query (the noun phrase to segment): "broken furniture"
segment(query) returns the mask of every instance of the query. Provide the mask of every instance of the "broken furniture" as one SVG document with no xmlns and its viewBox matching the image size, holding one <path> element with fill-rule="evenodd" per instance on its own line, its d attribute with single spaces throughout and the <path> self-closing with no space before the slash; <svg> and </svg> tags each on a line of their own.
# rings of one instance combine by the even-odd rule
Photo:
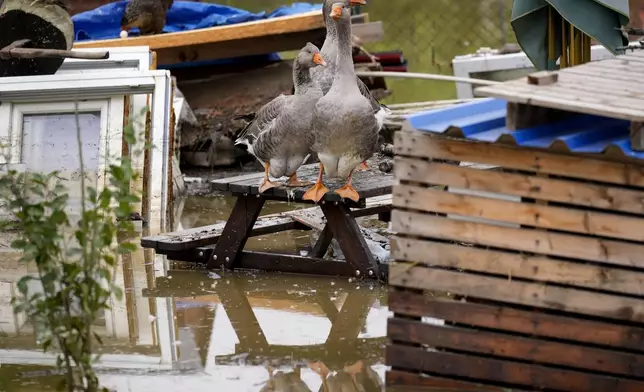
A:
<svg viewBox="0 0 644 392">
<path fill-rule="evenodd" d="M 337 194 L 329 192 L 319 205 L 326 219 L 326 224 L 310 256 L 301 256 L 263 252 L 254 252 L 243 250 L 248 237 L 296 229 L 307 230 L 311 228 L 298 222 L 277 219 L 262 225 L 256 224 L 265 202 L 271 200 L 289 203 L 311 203 L 301 199 L 308 187 L 296 188 L 274 188 L 260 195 L 258 189 L 264 174 L 258 173 L 212 181 L 212 191 L 221 191 L 237 198 L 232 213 L 221 232 L 216 225 L 142 238 L 142 247 L 154 249 L 157 254 L 165 254 L 171 260 L 189 261 L 206 264 L 207 268 L 246 269 L 338 276 L 354 276 L 381 279 L 386 277 L 387 266 L 376 262 L 355 219 L 356 217 L 382 214 L 383 218 L 390 209 L 390 204 L 379 204 L 367 208 L 367 198 L 390 195 L 394 176 L 375 170 L 354 173 L 353 185 L 362 198 L 357 203 L 341 200 Z M 323 257 L 335 237 L 347 262 L 325 260 Z M 300 180 L 314 182 L 318 172 L 318 164 L 302 166 L 298 174 Z M 329 189 L 339 188 L 345 181 L 325 181 Z"/>
</svg>

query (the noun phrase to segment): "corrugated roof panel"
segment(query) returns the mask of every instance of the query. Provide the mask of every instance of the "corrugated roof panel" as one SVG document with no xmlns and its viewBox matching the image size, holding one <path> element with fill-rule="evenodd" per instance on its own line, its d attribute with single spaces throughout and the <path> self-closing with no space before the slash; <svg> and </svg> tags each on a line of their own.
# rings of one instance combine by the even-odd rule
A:
<svg viewBox="0 0 644 392">
<path fill-rule="evenodd" d="M 599 116 L 580 114 L 552 123 L 514 131 L 509 131 L 505 125 L 507 113 L 505 100 L 490 98 L 458 105 L 443 109 L 439 109 L 413 114 L 407 118 L 407 125 L 413 129 L 480 141 L 491 142 L 511 143 L 527 147 L 564 150 L 573 152 L 605 154 L 618 152 L 626 156 L 644 160 L 644 152 L 635 152 L 630 148 L 629 121 Z"/>
</svg>

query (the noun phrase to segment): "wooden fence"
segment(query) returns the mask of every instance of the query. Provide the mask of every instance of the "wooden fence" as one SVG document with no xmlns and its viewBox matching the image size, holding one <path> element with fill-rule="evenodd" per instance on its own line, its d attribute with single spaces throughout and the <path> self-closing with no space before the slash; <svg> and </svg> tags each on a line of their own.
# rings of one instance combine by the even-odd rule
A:
<svg viewBox="0 0 644 392">
<path fill-rule="evenodd" d="M 388 387 L 432 387 L 436 390 L 456 389 L 495 391 L 520 390 L 584 391 L 644 391 L 644 166 L 640 163 L 528 149 L 507 145 L 472 142 L 418 132 L 398 132 L 395 143 L 395 174 L 400 183 L 394 187 L 392 225 L 397 235 L 392 244 L 392 257 L 397 261 L 390 267 L 390 309 L 395 314 L 388 324 L 387 364 L 393 367 L 387 375 Z M 457 165 L 460 160 L 497 167 L 486 170 Z M 444 324 L 426 322 L 426 317 L 444 320 Z"/>
</svg>

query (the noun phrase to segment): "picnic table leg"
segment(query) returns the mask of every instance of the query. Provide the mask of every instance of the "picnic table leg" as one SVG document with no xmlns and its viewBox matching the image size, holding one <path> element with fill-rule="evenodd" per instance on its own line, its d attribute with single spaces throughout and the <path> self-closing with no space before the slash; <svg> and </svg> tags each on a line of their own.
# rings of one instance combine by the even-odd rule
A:
<svg viewBox="0 0 644 392">
<path fill-rule="evenodd" d="M 249 196 L 242 196 L 237 198 L 236 202 L 223 230 L 221 235 L 207 264 L 207 269 L 212 269 L 219 266 L 228 269 L 233 269 L 237 259 L 244 247 L 264 204 L 265 200 L 263 197 Z"/>
<path fill-rule="evenodd" d="M 359 271 L 359 275 L 363 277 L 371 277 L 375 278 L 379 277 L 379 267 L 369 248 L 355 219 L 351 214 L 350 208 L 345 203 L 331 203 L 327 202 L 320 205 L 320 206 L 327 220 L 327 225 L 334 237 L 338 242 L 341 249 L 347 261 Z"/>
<path fill-rule="evenodd" d="M 217 291 L 220 300 L 235 332 L 240 343 L 236 348 L 236 352 L 241 353 L 247 353 L 252 351 L 261 352 L 269 348 L 268 342 L 248 300 L 243 288 L 233 281 L 226 288 Z"/>
<path fill-rule="evenodd" d="M 326 315 L 328 320 L 333 324 L 336 320 L 339 312 L 335 305 L 330 298 L 330 293 L 317 292 L 315 295 L 315 299 L 317 303 L 322 309 Z"/>
<path fill-rule="evenodd" d="M 333 238 L 333 234 L 328 224 L 327 223 L 322 231 L 312 250 L 312 257 L 319 258 L 324 258 L 325 255 L 330 245 Z"/>
<path fill-rule="evenodd" d="M 347 297 L 333 324 L 326 340 L 326 344 L 335 344 L 339 343 L 346 344 L 350 344 L 356 340 L 363 328 L 371 307 L 375 301 L 374 293 L 367 290 L 357 290 L 350 293 Z"/>
</svg>

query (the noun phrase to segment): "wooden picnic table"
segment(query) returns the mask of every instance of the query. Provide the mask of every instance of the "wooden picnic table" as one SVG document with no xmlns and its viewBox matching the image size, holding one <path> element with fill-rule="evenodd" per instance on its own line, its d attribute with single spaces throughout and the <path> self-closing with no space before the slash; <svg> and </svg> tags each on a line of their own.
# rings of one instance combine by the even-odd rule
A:
<svg viewBox="0 0 644 392">
<path fill-rule="evenodd" d="M 309 230 L 313 227 L 296 220 L 278 217 L 257 221 L 266 201 L 270 200 L 291 203 L 313 204 L 301 198 L 309 187 L 288 188 L 284 187 L 273 188 L 260 195 L 259 189 L 264 173 L 256 173 L 212 181 L 210 189 L 214 192 L 222 192 L 236 197 L 235 205 L 225 225 L 214 225 L 143 238 L 141 243 L 144 248 L 154 248 L 157 253 L 167 255 L 169 259 L 202 263 L 209 269 L 254 269 L 270 271 L 324 275 L 365 277 L 386 280 L 388 269 L 386 265 L 378 263 L 371 252 L 355 218 L 377 214 L 385 220 L 391 209 L 391 203 L 368 204 L 367 199 L 391 195 L 394 175 L 372 170 L 354 173 L 353 185 L 360 195 L 359 202 L 342 199 L 335 193 L 329 192 L 319 204 L 325 222 L 319 238 L 309 256 L 243 250 L 248 238 L 288 230 Z M 333 238 L 337 240 L 346 262 L 323 259 Z M 304 165 L 298 172 L 298 177 L 304 181 L 314 182 L 318 172 L 318 164 Z M 344 185 L 344 180 L 325 180 L 326 186 L 332 190 Z M 371 167 L 377 166 L 372 162 Z"/>
</svg>

